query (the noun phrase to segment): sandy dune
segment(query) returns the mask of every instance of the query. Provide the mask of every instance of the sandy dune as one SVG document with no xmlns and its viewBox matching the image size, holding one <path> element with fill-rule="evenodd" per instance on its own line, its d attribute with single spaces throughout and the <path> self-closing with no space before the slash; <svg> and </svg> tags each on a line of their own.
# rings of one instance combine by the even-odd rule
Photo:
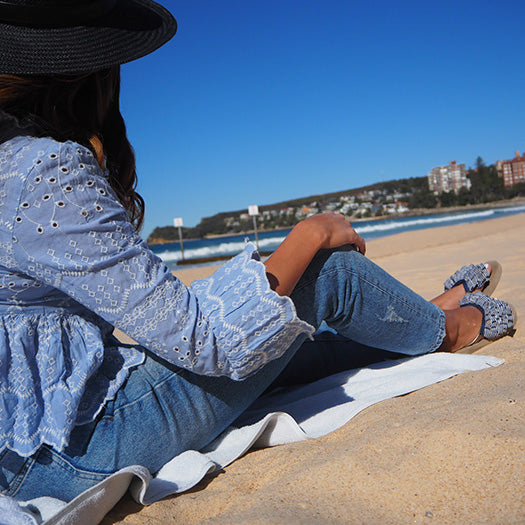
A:
<svg viewBox="0 0 525 525">
<path fill-rule="evenodd" d="M 143 508 L 126 496 L 102 523 L 147 524 L 306 524 L 345 523 L 390 524 L 421 523 L 516 524 L 525 522 L 525 334 L 523 328 L 512 338 L 508 337 L 484 348 L 482 353 L 504 358 L 507 362 L 498 368 L 464 374 L 405 396 L 385 401 L 367 409 L 338 431 L 317 440 L 251 452 L 214 477 L 204 481 L 192 491 Z M 478 223 L 406 233 L 368 243 L 368 256 L 428 299 L 440 292 L 445 278 L 464 263 L 498 259 L 503 265 L 503 276 L 495 295 L 511 302 L 525 317 L 525 214 Z M 210 267 L 183 270 L 177 274 L 187 283 L 210 272 Z"/>
</svg>

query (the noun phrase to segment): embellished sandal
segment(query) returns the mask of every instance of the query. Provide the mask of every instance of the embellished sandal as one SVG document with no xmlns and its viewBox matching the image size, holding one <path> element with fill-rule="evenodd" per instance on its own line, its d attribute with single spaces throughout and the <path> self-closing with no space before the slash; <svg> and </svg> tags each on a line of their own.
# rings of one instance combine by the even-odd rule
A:
<svg viewBox="0 0 525 525">
<path fill-rule="evenodd" d="M 467 265 L 462 267 L 447 279 L 444 284 L 445 291 L 446 291 L 460 284 L 464 286 L 466 293 L 470 293 L 476 290 L 482 290 L 485 295 L 492 295 L 502 275 L 502 265 L 497 261 L 489 261 L 485 263 Z M 491 274 L 488 270 L 489 264 L 491 268 Z"/>
<path fill-rule="evenodd" d="M 474 293 L 465 295 L 459 302 L 460 306 L 473 306 L 479 309 L 483 315 L 482 322 L 479 334 L 471 344 L 459 351 L 461 353 L 472 353 L 492 342 L 507 335 L 514 335 L 517 322 L 517 314 L 513 306 L 506 302 L 495 298 L 490 297 L 478 291 Z"/>
</svg>

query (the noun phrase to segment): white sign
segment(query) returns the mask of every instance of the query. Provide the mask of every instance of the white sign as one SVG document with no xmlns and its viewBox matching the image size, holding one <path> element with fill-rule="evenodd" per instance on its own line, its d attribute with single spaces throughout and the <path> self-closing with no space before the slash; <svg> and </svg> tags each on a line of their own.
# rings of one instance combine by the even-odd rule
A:
<svg viewBox="0 0 525 525">
<path fill-rule="evenodd" d="M 250 216 L 258 216 L 259 214 L 258 206 L 256 205 L 250 205 L 248 208 L 248 212 Z"/>
<path fill-rule="evenodd" d="M 182 227 L 183 225 L 183 218 L 181 217 L 177 217 L 179 218 L 174 218 L 174 226 L 177 227 Z"/>
</svg>

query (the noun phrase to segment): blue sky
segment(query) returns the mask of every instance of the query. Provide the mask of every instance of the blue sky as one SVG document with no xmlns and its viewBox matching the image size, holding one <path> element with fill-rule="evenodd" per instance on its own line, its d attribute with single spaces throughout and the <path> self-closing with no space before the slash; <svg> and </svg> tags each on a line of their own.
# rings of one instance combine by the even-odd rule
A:
<svg viewBox="0 0 525 525">
<path fill-rule="evenodd" d="M 162 2 L 177 17 L 179 28 L 175 38 L 154 54 L 123 66 L 122 109 L 137 157 L 140 191 L 147 203 L 144 237 L 156 226 L 172 224 L 173 217 L 182 216 L 186 226 L 195 225 L 202 216 L 319 193 L 342 190 L 390 179 L 426 175 L 431 168 L 455 160 L 472 166 L 480 154 L 488 164 L 525 149 L 525 77 L 523 23 L 525 8 L 524 0 L 473 1 L 335 0 L 169 0 Z"/>
</svg>

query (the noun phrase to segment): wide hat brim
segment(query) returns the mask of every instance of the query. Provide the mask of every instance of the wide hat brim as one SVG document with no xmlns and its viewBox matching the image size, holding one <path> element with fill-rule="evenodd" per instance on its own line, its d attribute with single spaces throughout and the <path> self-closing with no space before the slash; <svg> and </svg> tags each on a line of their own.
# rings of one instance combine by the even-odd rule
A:
<svg viewBox="0 0 525 525">
<path fill-rule="evenodd" d="M 81 73 L 97 70 L 132 61 L 148 54 L 164 44 L 176 33 L 177 27 L 176 21 L 169 11 L 160 5 L 150 0 L 116 0 L 114 7 L 102 17 L 82 24 L 63 27 L 30 27 L 8 24 L 0 21 L 0 73 L 18 75 L 44 75 Z"/>
</svg>

